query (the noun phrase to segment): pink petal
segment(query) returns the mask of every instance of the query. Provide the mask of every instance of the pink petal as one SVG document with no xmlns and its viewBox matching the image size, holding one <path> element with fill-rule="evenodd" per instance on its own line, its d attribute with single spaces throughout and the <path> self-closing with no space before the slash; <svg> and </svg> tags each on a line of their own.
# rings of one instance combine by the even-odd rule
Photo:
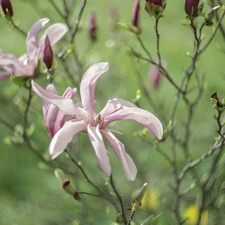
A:
<svg viewBox="0 0 225 225">
<path fill-rule="evenodd" d="M 33 91 L 42 98 L 53 104 L 59 108 L 63 114 L 68 115 L 75 115 L 77 119 L 78 118 L 86 119 L 86 115 L 83 109 L 81 108 L 76 107 L 76 106 L 71 99 L 66 98 L 53 94 L 50 92 L 44 89 L 32 80 L 31 84 L 32 84 Z"/>
<path fill-rule="evenodd" d="M 132 159 L 125 151 L 124 145 L 108 130 L 101 130 L 101 132 L 106 138 L 114 150 L 119 160 L 124 172 L 126 176 L 129 181 L 134 181 L 137 173 L 137 170 L 135 165 Z"/>
<path fill-rule="evenodd" d="M 60 129 L 61 129 L 64 124 L 65 118 L 65 114 L 61 113 L 57 107 L 51 104 L 50 104 L 46 110 L 44 116 L 45 123 L 49 133 L 52 138 Z"/>
<path fill-rule="evenodd" d="M 67 122 L 66 122 L 62 128 L 55 134 L 50 144 L 49 149 L 50 154 L 53 160 L 55 158 L 64 151 L 67 146 L 68 143 L 71 142 L 72 139 L 75 134 L 86 129 L 86 126 L 83 121 L 77 120 L 71 120 Z"/>
<path fill-rule="evenodd" d="M 43 113 L 46 126 L 51 137 L 53 137 L 58 130 L 64 125 L 65 118 L 65 114 L 62 113 L 57 106 L 54 105 L 45 100 L 43 100 Z M 68 87 L 64 93 L 62 97 L 71 99 L 73 98 L 75 94 L 77 89 L 76 88 L 72 89 L 73 88 Z M 57 91 L 54 85 L 53 84 L 49 84 L 46 89 L 48 91 L 54 94 L 57 94 Z"/>
<path fill-rule="evenodd" d="M 107 154 L 104 143 L 102 137 L 101 133 L 100 132 L 98 127 L 94 127 L 88 124 L 87 129 L 88 132 L 89 138 L 94 149 L 99 163 L 101 168 L 105 173 L 108 176 L 110 176 L 111 172 L 111 168 L 108 155 Z"/>
<path fill-rule="evenodd" d="M 33 71 L 32 71 L 33 69 L 29 67 L 31 66 L 26 65 L 15 57 L 14 55 L 10 54 L 0 54 L 0 67 L 7 67 L 8 69 L 7 68 L 8 72 L 10 70 L 12 75 L 19 76 L 32 75 Z"/>
<path fill-rule="evenodd" d="M 159 139 L 163 138 L 162 137 L 163 131 L 162 125 L 158 118 L 151 113 L 145 110 L 138 108 L 124 108 L 106 117 L 105 116 L 104 123 L 105 121 L 105 126 L 113 121 L 130 119 L 135 121 L 141 124 L 147 128 Z"/>
<path fill-rule="evenodd" d="M 65 24 L 61 23 L 56 23 L 52 25 L 47 28 L 43 34 L 42 38 L 41 39 L 41 40 L 46 38 L 43 38 L 47 35 L 49 38 L 49 40 L 52 47 L 55 43 L 56 43 L 65 35 L 68 30 L 68 28 Z"/>
<path fill-rule="evenodd" d="M 50 83 L 52 84 L 49 84 L 46 88 L 46 90 L 56 95 L 57 95 L 57 91 L 54 85 L 55 84 Z M 44 116 L 46 113 L 45 112 L 50 103 L 44 99 L 43 100 L 43 112 Z"/>
<path fill-rule="evenodd" d="M 49 20 L 48 18 L 43 18 L 34 23 L 29 32 L 26 39 L 27 49 L 27 50 L 30 60 L 37 60 L 38 48 L 38 36 L 40 32 L 45 25 Z"/>
<path fill-rule="evenodd" d="M 94 95 L 96 84 L 99 78 L 103 73 L 107 71 L 109 67 L 108 64 L 109 63 L 101 62 L 103 63 L 98 63 L 91 65 L 84 75 L 82 79 L 80 88 L 81 98 L 82 104 L 84 109 L 88 111 L 88 113 L 92 118 L 95 114 L 94 105 Z"/>
<path fill-rule="evenodd" d="M 112 113 L 117 111 L 123 108 L 137 107 L 137 106 L 130 102 L 122 99 L 115 98 L 113 99 L 108 101 L 106 105 L 103 109 L 99 114 L 101 114 L 102 118 L 104 118 L 108 115 L 112 114 Z"/>
</svg>

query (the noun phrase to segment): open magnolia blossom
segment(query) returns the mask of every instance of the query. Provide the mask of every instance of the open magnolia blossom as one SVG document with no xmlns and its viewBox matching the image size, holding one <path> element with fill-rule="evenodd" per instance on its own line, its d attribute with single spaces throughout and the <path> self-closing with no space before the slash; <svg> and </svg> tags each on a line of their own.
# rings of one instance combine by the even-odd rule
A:
<svg viewBox="0 0 225 225">
<path fill-rule="evenodd" d="M 128 180 L 132 181 L 135 179 L 137 171 L 136 167 L 132 159 L 125 151 L 124 146 L 107 127 L 113 121 L 131 119 L 141 124 L 150 130 L 158 139 L 162 139 L 163 129 L 161 123 L 152 113 L 137 107 L 132 103 L 122 99 L 110 99 L 100 113 L 96 113 L 94 106 L 94 93 L 97 82 L 101 75 L 108 70 L 108 63 L 103 62 L 101 63 L 97 63 L 93 65 L 87 70 L 82 79 L 80 87 L 81 103 L 76 104 L 70 99 L 56 95 L 42 88 L 32 80 L 32 85 L 33 89 L 39 96 L 58 107 L 63 114 L 68 115 L 75 116 L 74 119 L 69 119 L 54 136 L 49 147 L 50 154 L 53 159 L 63 152 L 67 145 L 72 139 L 75 134 L 82 131 L 87 131 L 91 143 L 93 147 L 100 166 L 107 176 L 110 176 L 111 172 L 111 168 L 108 155 L 103 140 L 103 136 L 105 137 L 114 150 L 119 160 L 125 174 Z"/>
<path fill-rule="evenodd" d="M 32 76 L 35 74 L 35 70 L 38 64 L 38 61 L 44 57 L 44 53 L 46 40 L 47 37 L 51 47 L 57 42 L 64 36 L 68 29 L 66 25 L 62 23 L 56 23 L 47 28 L 38 42 L 38 36 L 40 32 L 45 25 L 49 20 L 48 18 L 42 18 L 33 24 L 33 25 L 28 33 L 26 40 L 27 52 L 18 58 L 17 58 L 12 54 L 5 54 L 0 51 L 0 66 L 4 71 L 0 70 L 0 80 L 8 78 L 12 75 L 17 76 Z"/>
</svg>

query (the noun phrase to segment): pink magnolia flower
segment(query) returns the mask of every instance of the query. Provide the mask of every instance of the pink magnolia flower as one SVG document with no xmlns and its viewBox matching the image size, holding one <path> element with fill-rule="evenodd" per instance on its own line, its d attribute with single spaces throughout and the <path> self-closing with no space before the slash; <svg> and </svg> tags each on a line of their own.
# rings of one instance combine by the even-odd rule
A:
<svg viewBox="0 0 225 225">
<path fill-rule="evenodd" d="M 27 53 L 23 54 L 18 58 L 11 54 L 4 54 L 0 51 L 0 68 L 2 68 L 6 71 L 0 71 L 0 80 L 5 79 L 12 75 L 17 76 L 27 76 L 27 77 L 35 75 L 35 70 L 38 64 L 38 61 L 44 57 L 44 53 L 46 40 L 46 37 L 48 37 L 51 47 L 57 42 L 64 36 L 68 29 L 66 25 L 62 23 L 56 23 L 47 28 L 38 42 L 38 36 L 40 32 L 45 25 L 49 20 L 48 18 L 43 18 L 34 23 L 29 32 L 26 39 Z"/>
<path fill-rule="evenodd" d="M 50 136 L 52 137 L 61 129 L 65 122 L 65 119 L 66 115 L 62 113 L 59 109 L 59 108 L 45 100 L 43 100 L 43 110 L 44 120 L 48 131 Z M 73 88 L 68 87 L 62 96 L 62 97 L 70 99 L 73 99 L 77 89 L 76 88 L 72 89 Z M 48 91 L 52 93 L 57 95 L 57 92 L 55 87 L 53 84 L 49 84 L 46 89 Z"/>
<path fill-rule="evenodd" d="M 141 124 L 150 130 L 158 139 L 162 139 L 163 129 L 161 123 L 152 113 L 137 107 L 132 103 L 122 99 L 116 99 L 109 100 L 104 108 L 102 109 L 100 113 L 96 113 L 94 106 L 94 93 L 97 82 L 101 75 L 108 70 L 108 63 L 96 63 L 87 70 L 82 79 L 80 87 L 81 103 L 76 104 L 70 99 L 55 95 L 39 86 L 39 85 L 32 80 L 32 85 L 33 89 L 39 96 L 58 107 L 61 112 L 67 115 L 75 116 L 75 119 L 71 119 L 65 123 L 63 127 L 55 134 L 50 144 L 49 149 L 50 154 L 53 159 L 63 152 L 67 145 L 72 139 L 75 134 L 82 131 L 87 131 L 91 143 L 93 147 L 100 166 L 107 176 L 110 176 L 111 172 L 111 168 L 108 155 L 103 140 L 103 136 L 105 137 L 114 150 L 119 160 L 127 179 L 131 181 L 135 179 L 137 171 L 136 167 L 132 159 L 125 151 L 124 145 L 121 143 L 107 127 L 109 123 L 119 120 L 131 119 Z"/>
</svg>

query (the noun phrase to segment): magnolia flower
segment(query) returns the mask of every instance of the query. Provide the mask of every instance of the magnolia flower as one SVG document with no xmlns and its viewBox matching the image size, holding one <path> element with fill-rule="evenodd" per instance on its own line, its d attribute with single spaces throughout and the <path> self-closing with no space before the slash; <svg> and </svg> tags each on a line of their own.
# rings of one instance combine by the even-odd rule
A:
<svg viewBox="0 0 225 225">
<path fill-rule="evenodd" d="M 35 70 L 38 64 L 38 61 L 44 57 L 44 51 L 46 48 L 46 38 L 48 38 L 47 43 L 49 40 L 51 47 L 57 42 L 64 36 L 68 29 L 66 25 L 62 23 L 56 23 L 47 28 L 38 42 L 38 36 L 40 32 L 45 25 L 49 20 L 48 18 L 43 18 L 34 23 L 29 32 L 26 39 L 27 52 L 18 58 L 11 54 L 4 54 L 0 51 L 0 68 L 2 68 L 6 71 L 0 71 L 0 80 L 5 79 L 12 75 L 17 76 L 27 76 L 27 77 L 35 75 Z"/>
<path fill-rule="evenodd" d="M 67 145 L 72 139 L 75 134 L 82 131 L 87 131 L 88 136 L 96 154 L 100 166 L 107 176 L 110 176 L 111 172 L 111 168 L 108 155 L 103 140 L 103 136 L 105 137 L 114 150 L 119 160 L 127 179 L 131 181 L 135 179 L 137 171 L 136 167 L 132 159 L 125 151 L 124 145 L 121 143 L 107 127 L 113 121 L 131 119 L 141 124 L 150 130 L 158 139 L 162 139 L 163 129 L 161 123 L 152 113 L 137 107 L 132 103 L 121 99 L 110 99 L 100 113 L 96 113 L 94 106 L 94 93 L 97 82 L 101 75 L 108 70 L 108 63 L 98 63 L 93 65 L 87 70 L 82 79 L 80 87 L 81 103 L 76 104 L 70 99 L 56 95 L 42 88 L 32 80 L 32 85 L 33 89 L 39 96 L 58 107 L 61 112 L 67 115 L 75 116 L 75 119 L 68 120 L 58 132 L 54 136 L 50 144 L 49 149 L 50 154 L 53 159 L 63 152 Z"/>
<path fill-rule="evenodd" d="M 65 119 L 66 115 L 62 113 L 59 109 L 59 108 L 45 100 L 43 100 L 43 110 L 44 120 L 48 131 L 50 136 L 52 137 L 61 129 L 65 122 Z M 73 99 L 77 89 L 76 88 L 72 89 L 73 88 L 68 87 L 62 96 L 62 97 L 70 99 Z M 52 93 L 57 95 L 57 92 L 55 87 L 53 84 L 49 84 L 46 89 L 48 91 Z"/>
</svg>

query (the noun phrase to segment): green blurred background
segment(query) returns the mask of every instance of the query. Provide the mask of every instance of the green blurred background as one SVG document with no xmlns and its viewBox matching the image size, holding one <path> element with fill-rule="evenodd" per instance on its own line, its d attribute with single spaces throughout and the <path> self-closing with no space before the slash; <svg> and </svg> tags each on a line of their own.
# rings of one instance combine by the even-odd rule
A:
<svg viewBox="0 0 225 225">
<path fill-rule="evenodd" d="M 14 135 L 12 130 L 0 123 L 0 225 L 61 225 L 78 224 L 79 219 L 84 224 L 96 224 L 101 225 L 112 224 L 106 215 L 106 202 L 92 197 L 86 197 L 82 200 L 86 203 L 87 207 L 76 201 L 62 191 L 59 183 L 54 176 L 53 169 L 48 167 L 31 151 L 22 145 L 10 145 L 5 143 L 5 137 Z M 144 62 L 136 60 L 127 53 L 126 47 L 130 46 L 143 53 L 134 35 L 115 26 L 115 22 L 110 13 L 115 8 L 119 21 L 130 23 L 133 1 L 107 0 L 89 0 L 82 16 L 80 29 L 75 42 L 78 54 L 87 62 L 84 67 L 84 72 L 93 62 L 108 61 L 111 69 L 98 81 L 95 98 L 99 101 L 97 108 L 101 109 L 108 99 L 117 97 L 131 101 L 136 97 L 136 92 L 139 88 L 135 75 L 137 64 L 140 69 L 142 78 L 148 82 L 147 76 L 150 66 Z M 118 161 L 113 153 L 111 159 L 115 181 L 118 189 L 125 198 L 125 206 L 129 206 L 131 193 L 137 189 L 145 182 L 149 183 L 154 193 L 160 193 L 159 199 L 155 200 L 157 207 L 150 207 L 146 215 L 150 213 L 159 213 L 170 207 L 170 188 L 168 184 L 172 182 L 169 165 L 153 148 L 134 135 L 142 127 L 130 121 L 120 121 L 113 128 L 123 133 L 118 138 L 125 144 L 127 152 L 133 157 L 138 169 L 137 179 L 133 183 L 128 182 L 123 174 Z M 206 79 L 204 84 L 205 90 L 194 119 L 192 130 L 194 138 L 193 151 L 196 157 L 207 151 L 209 145 L 213 143 L 216 125 L 212 117 L 213 111 L 210 101 L 210 95 L 215 91 L 219 92 L 224 98 L 224 41 L 219 31 L 216 37 L 198 63 L 198 72 L 206 74 Z M 184 53 L 193 51 L 193 36 L 190 29 L 181 24 L 185 17 L 184 8 L 184 1 L 168 1 L 164 16 L 160 21 L 161 53 L 167 64 L 167 68 L 174 80 L 178 82 L 184 70 L 190 63 L 190 59 Z M 46 16 L 51 19 L 48 25 L 62 20 L 48 1 L 12 1 L 14 12 L 13 20 L 27 32 L 35 21 Z M 25 91 L 9 80 L 0 81 L 0 100 L 0 116 L 13 126 L 23 123 L 23 116 L 20 110 L 24 107 L 23 98 L 27 97 Z M 98 165 L 93 151 L 86 135 L 82 133 L 79 137 L 79 146 L 83 146 L 79 153 L 79 159 L 91 178 L 107 191 L 111 189 L 104 185 L 106 179 Z M 8 22 L 0 19 L 0 47 L 4 52 L 14 54 L 18 57 L 26 51 L 25 38 L 11 26 Z M 29 118 L 35 125 L 35 130 L 32 138 L 39 146 L 43 155 L 47 151 L 50 140 L 45 131 L 42 115 L 42 101 L 39 97 L 35 97 L 36 103 Z M 140 19 L 142 30 L 141 38 L 152 54 L 156 56 L 156 41 L 154 29 L 154 21 L 144 10 L 144 0 L 141 3 Z M 176 92 L 164 78 L 159 89 L 155 90 L 149 82 L 149 88 L 151 96 L 157 99 L 158 103 L 162 105 L 162 109 L 167 115 Z M 96 43 L 90 48 L 90 41 L 88 35 L 89 16 L 92 11 L 96 12 L 97 23 L 98 27 Z M 69 81 L 63 82 L 62 73 L 59 62 L 59 69 L 55 79 L 57 88 L 60 94 L 69 85 Z M 72 180 L 77 186 L 79 190 L 92 191 L 90 187 L 80 176 L 81 181 Z M 73 171 L 77 169 L 63 154 L 57 160 Z M 161 220 L 161 224 L 173 224 L 173 214 L 164 212 Z M 143 108 L 152 111 L 146 100 L 141 98 L 141 104 Z M 212 32 L 212 27 L 205 27 L 204 32 L 206 39 Z M 186 110 L 181 104 L 179 108 L 180 118 L 182 123 L 182 115 Z M 73 11 L 75 12 L 82 1 L 74 1 Z M 63 10 L 62 1 L 56 0 L 55 3 Z M 86 214 L 90 217 L 90 222 L 83 219 Z M 165 142 L 161 148 L 165 150 L 168 146 Z M 206 5 L 204 12 L 210 8 Z M 76 145 L 76 139 L 71 146 Z M 141 211 L 139 220 L 143 217 Z M 108 146 L 109 152 L 113 151 Z M 185 160 L 181 157 L 181 163 Z"/>
</svg>

